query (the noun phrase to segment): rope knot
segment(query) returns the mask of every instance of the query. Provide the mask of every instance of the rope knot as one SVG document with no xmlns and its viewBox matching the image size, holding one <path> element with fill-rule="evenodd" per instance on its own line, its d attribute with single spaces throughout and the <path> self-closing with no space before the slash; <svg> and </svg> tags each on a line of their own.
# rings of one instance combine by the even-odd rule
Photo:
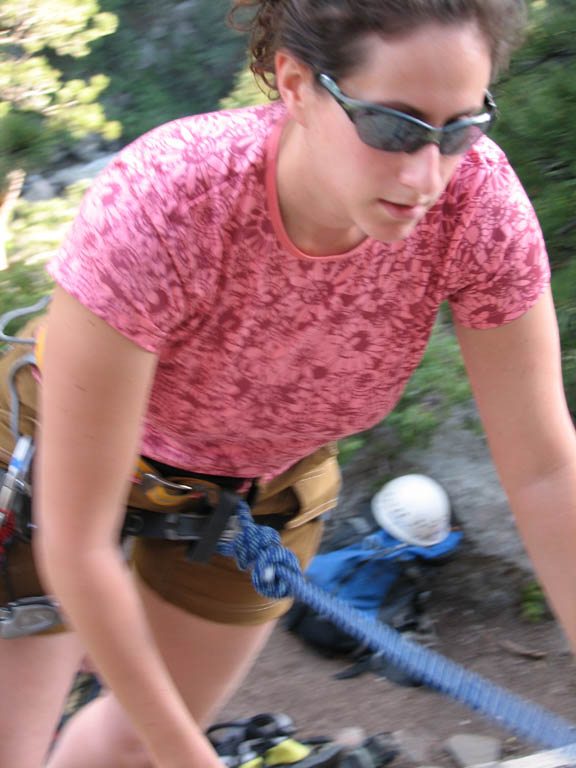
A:
<svg viewBox="0 0 576 768">
<path fill-rule="evenodd" d="M 272 528 L 255 524 L 247 504 L 240 502 L 237 508 L 238 517 L 241 523 L 241 529 L 233 541 L 231 547 L 232 553 L 236 560 L 239 568 L 246 571 L 250 570 L 254 586 L 260 594 L 273 599 L 279 599 L 291 595 L 290 577 L 295 573 L 301 575 L 301 571 L 298 559 L 294 554 L 283 547 L 279 533 Z"/>
</svg>

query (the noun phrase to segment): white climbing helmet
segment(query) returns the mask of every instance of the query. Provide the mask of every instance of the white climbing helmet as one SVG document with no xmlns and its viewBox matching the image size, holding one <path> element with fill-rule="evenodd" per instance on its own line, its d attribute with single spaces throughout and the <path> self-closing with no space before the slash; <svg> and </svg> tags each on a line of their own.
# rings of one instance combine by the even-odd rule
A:
<svg viewBox="0 0 576 768">
<path fill-rule="evenodd" d="M 431 546 L 444 540 L 450 532 L 450 502 L 447 494 L 441 485 L 431 478 L 421 474 L 409 474 L 394 479 L 386 484 L 382 488 L 372 499 L 371 506 L 373 515 L 377 523 L 394 538 L 412 545 L 423 546 Z"/>
</svg>

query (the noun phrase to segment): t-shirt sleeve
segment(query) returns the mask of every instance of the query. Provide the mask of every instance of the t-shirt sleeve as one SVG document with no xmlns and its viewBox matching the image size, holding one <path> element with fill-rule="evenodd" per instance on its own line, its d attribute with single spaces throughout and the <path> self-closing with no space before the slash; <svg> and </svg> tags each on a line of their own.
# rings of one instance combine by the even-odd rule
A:
<svg viewBox="0 0 576 768">
<path fill-rule="evenodd" d="M 164 211 L 171 187 L 164 169 L 154 165 L 153 152 L 140 140 L 120 153 L 96 180 L 83 199 L 80 209 L 56 256 L 48 266 L 48 270 L 57 283 L 89 309 L 118 331 L 151 352 L 159 353 L 164 340 L 181 321 L 184 299 L 181 281 L 163 237 Z"/>
<path fill-rule="evenodd" d="M 449 299 L 454 318 L 464 325 L 479 329 L 497 327 L 518 318 L 537 303 L 550 281 L 550 269 L 542 232 L 534 210 L 519 180 L 502 152 L 492 145 L 497 153 L 490 163 L 474 170 L 474 183 L 468 185 L 475 191 L 464 209 L 452 246 L 456 255 L 452 264 L 452 284 L 449 289 Z"/>
</svg>

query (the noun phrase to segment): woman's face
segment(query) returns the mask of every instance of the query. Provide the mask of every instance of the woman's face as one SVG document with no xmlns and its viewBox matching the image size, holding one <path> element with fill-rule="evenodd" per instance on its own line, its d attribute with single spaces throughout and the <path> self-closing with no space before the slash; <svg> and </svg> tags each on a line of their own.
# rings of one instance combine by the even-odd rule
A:
<svg viewBox="0 0 576 768">
<path fill-rule="evenodd" d="M 341 107 L 327 91 L 316 89 L 308 105 L 305 140 L 317 181 L 322 181 L 326 201 L 330 202 L 335 220 L 383 242 L 395 241 L 406 237 L 440 196 L 464 155 L 442 156 L 437 145 L 428 144 L 413 153 L 384 151 L 370 147 L 361 141 L 352 122 Z M 488 46 L 474 24 L 456 26 L 428 25 L 399 40 L 385 40 L 375 35 L 367 39 L 365 63 L 352 74 L 338 82 L 341 92 L 352 98 L 385 106 L 409 114 L 437 127 L 483 110 L 484 95 L 490 79 L 491 61 Z"/>
</svg>

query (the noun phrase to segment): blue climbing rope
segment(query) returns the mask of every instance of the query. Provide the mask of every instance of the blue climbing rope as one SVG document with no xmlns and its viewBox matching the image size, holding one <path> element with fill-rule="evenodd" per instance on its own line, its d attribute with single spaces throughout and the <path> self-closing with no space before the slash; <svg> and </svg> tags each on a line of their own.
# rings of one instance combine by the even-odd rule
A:
<svg viewBox="0 0 576 768">
<path fill-rule="evenodd" d="M 272 528 L 255 524 L 248 505 L 243 501 L 238 504 L 237 513 L 242 529 L 233 540 L 219 543 L 218 550 L 221 554 L 233 556 L 242 570 L 251 571 L 252 582 L 258 592 L 270 598 L 294 597 L 319 613 L 425 685 L 488 717 L 501 726 L 544 748 L 574 747 L 566 751 L 567 757 L 576 758 L 576 725 L 466 669 L 437 653 L 405 638 L 392 628 L 365 616 L 357 610 L 308 581 L 302 573 L 296 556 L 283 546 L 279 534 Z"/>
</svg>

